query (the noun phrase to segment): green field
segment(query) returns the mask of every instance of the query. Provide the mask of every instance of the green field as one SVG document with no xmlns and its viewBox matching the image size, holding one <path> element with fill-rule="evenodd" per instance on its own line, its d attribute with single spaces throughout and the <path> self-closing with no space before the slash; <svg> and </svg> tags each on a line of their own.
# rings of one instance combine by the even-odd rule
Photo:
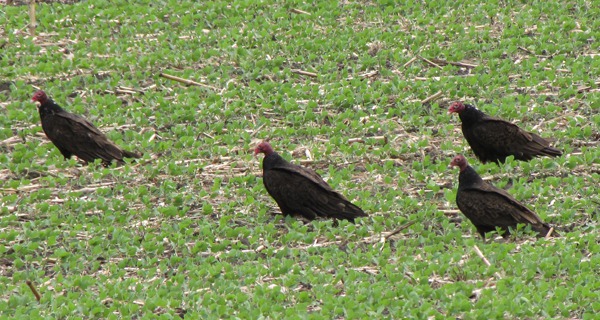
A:
<svg viewBox="0 0 600 320">
<path fill-rule="evenodd" d="M 600 1 L 417 1 L 409 3 L 374 1 L 101 1 L 90 1 L 38 4 L 36 37 L 29 36 L 27 5 L 0 6 L 0 318 L 38 319 L 145 318 L 228 319 L 404 319 L 595 319 L 600 311 Z M 325 220 L 308 222 L 282 216 L 262 185 L 261 157 L 253 157 L 253 147 L 265 138 L 287 159 L 315 169 L 336 189 L 370 214 L 355 224 Z M 447 168 L 452 156 L 463 153 L 481 176 L 515 196 L 561 233 L 561 238 L 537 239 L 526 230 L 505 240 L 493 236 L 485 243 L 454 204 L 459 170 Z M 456 99 L 473 103 L 487 113 L 516 123 L 553 140 L 564 156 L 484 165 L 477 161 L 463 138 L 458 117 L 447 114 L 447 106 Z M 87 117 L 120 146 L 145 153 L 143 159 L 120 167 L 83 166 L 74 158 L 67 162 L 43 134 L 35 105 L 30 100 L 36 89 L 43 89 L 67 110 Z M 162 72 L 198 83 L 188 85 L 159 76 Z M 38 302 L 26 282 L 38 289 L 42 299 Z"/>
</svg>

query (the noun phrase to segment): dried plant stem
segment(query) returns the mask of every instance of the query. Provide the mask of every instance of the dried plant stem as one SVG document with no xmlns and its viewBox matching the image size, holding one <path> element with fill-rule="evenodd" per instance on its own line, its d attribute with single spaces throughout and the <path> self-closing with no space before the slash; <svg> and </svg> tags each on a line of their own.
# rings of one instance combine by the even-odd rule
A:
<svg viewBox="0 0 600 320">
<path fill-rule="evenodd" d="M 311 13 L 298 9 L 294 8 L 293 7 L 290 11 L 294 13 L 300 14 L 311 15 Z"/>
<path fill-rule="evenodd" d="M 548 232 L 545 237 L 546 239 L 551 238 L 552 235 L 554 231 L 554 227 L 551 227 L 549 231 Z"/>
<path fill-rule="evenodd" d="M 294 73 L 311 77 L 316 77 L 319 76 L 315 73 L 302 70 L 296 69 L 291 69 L 291 72 Z"/>
<path fill-rule="evenodd" d="M 29 29 L 30 34 L 33 38 L 35 35 L 36 24 L 35 7 L 35 0 L 30 0 L 29 5 L 29 16 L 30 18 Z"/>
<path fill-rule="evenodd" d="M 379 141 L 383 141 L 385 145 L 388 141 L 388 140 L 386 136 L 371 136 L 373 137 L 361 138 L 352 138 L 348 139 L 348 144 L 355 143 L 364 143 L 370 139 L 373 140 Z"/>
<path fill-rule="evenodd" d="M 386 240 L 395 235 L 408 228 L 417 222 L 415 221 L 417 220 L 412 220 L 414 221 L 410 221 L 399 228 L 395 230 L 389 234 L 385 236 L 385 240 Z"/>
<path fill-rule="evenodd" d="M 403 68 L 405 68 L 416 61 L 418 58 L 416 57 L 411 58 L 408 62 L 406 62 L 403 66 Z"/>
<path fill-rule="evenodd" d="M 39 293 L 35 287 L 33 285 L 31 281 L 27 280 L 26 283 L 34 295 L 37 301 L 40 302 L 41 298 L 40 294 Z"/>
<path fill-rule="evenodd" d="M 434 58 L 429 60 L 441 66 L 442 65 L 450 65 L 467 68 L 475 68 L 479 65 L 473 63 L 465 62 L 453 62 L 440 59 L 436 59 Z"/>
<path fill-rule="evenodd" d="M 421 56 L 419 56 L 420 59 L 433 66 L 434 67 L 441 69 L 442 69 L 444 68 L 434 62 L 428 59 Z"/>
<path fill-rule="evenodd" d="M 488 267 L 492 265 L 491 264 L 487 258 L 486 258 L 476 244 L 475 246 L 474 244 L 474 250 L 476 253 L 483 261 Z"/>
<path fill-rule="evenodd" d="M 215 91 L 218 90 L 214 87 L 200 83 L 197 82 L 192 80 L 186 79 L 171 75 L 163 73 L 160 73 L 159 76 L 165 78 L 179 82 L 188 85 L 193 85 L 208 88 Z"/>
<path fill-rule="evenodd" d="M 437 99 L 443 95 L 442 92 L 443 91 L 439 91 L 434 94 L 422 100 L 421 99 L 421 104 L 425 104 L 432 101 Z"/>
</svg>

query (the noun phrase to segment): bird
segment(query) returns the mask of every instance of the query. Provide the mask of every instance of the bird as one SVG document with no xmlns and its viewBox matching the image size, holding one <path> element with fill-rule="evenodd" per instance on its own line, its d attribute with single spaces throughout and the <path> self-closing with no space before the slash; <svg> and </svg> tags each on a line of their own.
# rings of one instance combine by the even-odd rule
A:
<svg viewBox="0 0 600 320">
<path fill-rule="evenodd" d="M 510 233 L 511 229 L 516 229 L 518 224 L 526 224 L 531 225 L 531 229 L 536 232 L 539 237 L 543 237 L 547 235 L 551 228 L 548 224 L 543 222 L 536 213 L 529 209 L 518 201 L 507 192 L 492 185 L 484 181 L 468 163 L 466 159 L 463 155 L 457 155 L 452 160 L 450 166 L 455 166 L 460 168 L 459 179 L 459 184 L 456 199 L 456 203 L 460 210 L 473 224 L 483 239 L 485 240 L 485 234 L 499 228 L 504 231 L 503 237 L 507 237 Z M 552 235 L 558 235 L 554 231 Z"/>
<path fill-rule="evenodd" d="M 124 150 L 116 145 L 111 141 L 97 128 L 92 123 L 80 116 L 66 111 L 55 102 L 43 91 L 39 90 L 33 96 L 31 100 L 37 104 L 43 130 L 48 138 L 59 150 L 66 160 L 75 155 L 86 163 L 91 162 L 97 159 L 101 159 L 104 166 L 107 166 L 115 160 L 119 165 L 124 163 L 123 158 L 140 158 L 142 154 Z"/>
<path fill-rule="evenodd" d="M 313 220 L 319 217 L 323 218 L 344 219 L 354 223 L 355 218 L 368 216 L 363 210 L 349 201 L 339 193 L 335 191 L 312 169 L 290 163 L 275 152 L 269 142 L 263 141 L 257 145 L 254 151 L 255 156 L 260 153 L 264 154 L 263 163 L 263 183 L 268 192 L 278 205 L 283 215 L 292 216 L 299 215 L 309 220 Z"/>
<path fill-rule="evenodd" d="M 504 163 L 507 157 L 511 155 L 517 160 L 528 161 L 536 157 L 542 156 L 557 157 L 562 155 L 561 151 L 550 146 L 550 142 L 534 133 L 528 132 L 509 122 L 489 116 L 471 105 L 460 102 L 453 102 L 449 108 L 449 113 L 458 113 L 462 123 L 462 131 L 464 136 L 476 157 L 483 163 L 491 162 Z"/>
</svg>

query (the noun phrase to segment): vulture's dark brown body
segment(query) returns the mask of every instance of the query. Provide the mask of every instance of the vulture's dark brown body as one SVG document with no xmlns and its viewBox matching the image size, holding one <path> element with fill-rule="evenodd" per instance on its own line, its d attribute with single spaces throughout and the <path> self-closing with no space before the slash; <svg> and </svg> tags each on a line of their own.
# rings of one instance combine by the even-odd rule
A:
<svg viewBox="0 0 600 320">
<path fill-rule="evenodd" d="M 472 106 L 457 102 L 451 106 L 450 111 L 458 113 L 462 123 L 462 131 L 464 136 L 477 158 L 483 163 L 490 162 L 503 163 L 508 156 L 512 155 L 517 160 L 527 161 L 539 156 L 545 156 L 556 157 L 562 155 L 561 151 L 550 146 L 550 142 L 534 133 L 528 132 L 509 122 L 489 116 Z"/>
<path fill-rule="evenodd" d="M 38 108 L 43 130 L 48 138 L 59 150 L 63 156 L 67 159 L 74 155 L 86 162 L 92 162 L 96 159 L 101 159 L 104 165 L 109 165 L 113 160 L 123 164 L 123 158 L 138 158 L 142 155 L 136 153 L 124 150 L 117 146 L 112 142 L 98 129 L 90 122 L 83 117 L 67 112 L 44 94 L 43 95 L 38 92 L 34 97 L 33 101 L 39 101 L 40 104 Z M 39 95 L 41 98 L 36 99 Z"/>
<path fill-rule="evenodd" d="M 333 190 L 317 173 L 310 169 L 290 163 L 271 150 L 271 153 L 266 152 L 263 161 L 263 182 L 269 194 L 274 198 L 284 215 L 300 215 L 307 219 L 312 220 L 318 217 L 327 218 L 344 219 L 353 222 L 355 218 L 367 216 L 362 209 L 348 201 L 345 197 Z"/>
<path fill-rule="evenodd" d="M 531 226 L 531 229 L 537 232 L 539 236 L 546 236 L 550 229 L 550 226 L 542 221 L 535 213 L 516 200 L 507 192 L 483 181 L 473 168 L 467 164 L 463 156 L 457 156 L 452 164 L 460 167 L 461 171 L 459 175 L 459 185 L 456 198 L 456 202 L 460 210 L 475 226 L 483 238 L 485 238 L 485 233 L 493 231 L 499 228 L 505 231 L 505 236 L 509 235 L 510 229 L 508 228 L 516 229 L 518 224 L 526 224 Z M 460 164 L 464 159 L 464 165 Z M 458 157 L 462 157 L 462 159 L 457 160 Z"/>
</svg>

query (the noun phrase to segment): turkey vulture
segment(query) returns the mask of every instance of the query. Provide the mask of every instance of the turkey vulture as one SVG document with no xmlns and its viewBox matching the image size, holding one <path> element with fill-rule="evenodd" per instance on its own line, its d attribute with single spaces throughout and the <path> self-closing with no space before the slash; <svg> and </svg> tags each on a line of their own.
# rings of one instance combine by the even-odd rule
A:
<svg viewBox="0 0 600 320">
<path fill-rule="evenodd" d="M 59 150 L 66 159 L 74 155 L 86 162 L 92 162 L 96 159 L 101 159 L 103 164 L 107 166 L 114 160 L 120 164 L 124 163 L 123 158 L 140 158 L 140 154 L 121 149 L 112 142 L 98 129 L 93 124 L 82 117 L 68 112 L 63 109 L 50 98 L 46 94 L 45 92 L 40 90 L 35 93 L 32 99 L 37 104 L 43 130 L 48 138 Z"/>
<path fill-rule="evenodd" d="M 562 155 L 561 151 L 550 146 L 549 141 L 533 133 L 528 132 L 509 122 L 488 116 L 473 106 L 459 102 L 453 102 L 449 108 L 449 113 L 458 113 L 462 123 L 462 130 L 463 134 L 474 153 L 480 161 L 484 163 L 492 161 L 498 163 L 503 163 L 508 156 L 513 155 L 515 159 L 519 160 L 528 161 L 538 156 L 547 156 L 556 157 Z"/>
<path fill-rule="evenodd" d="M 505 231 L 503 236 L 506 237 L 510 232 L 509 228 L 515 229 L 518 224 L 527 224 L 531 225 L 531 229 L 537 232 L 540 237 L 546 236 L 550 230 L 550 226 L 542 221 L 535 213 L 520 203 L 504 190 L 497 188 L 490 184 L 486 183 L 468 163 L 464 156 L 458 154 L 452 161 L 450 165 L 460 167 L 458 193 L 457 191 L 456 202 L 460 210 L 475 226 L 477 230 L 485 240 L 485 233 L 493 231 L 499 228 Z"/>
<path fill-rule="evenodd" d="M 353 222 L 355 218 L 367 216 L 362 209 L 348 201 L 345 197 L 334 191 L 314 170 L 290 163 L 275 152 L 267 141 L 260 143 L 255 149 L 254 154 L 264 153 L 263 166 L 263 183 L 269 194 L 275 199 L 283 215 L 294 215 L 298 214 L 309 220 L 319 217 L 343 219 Z"/>
</svg>

